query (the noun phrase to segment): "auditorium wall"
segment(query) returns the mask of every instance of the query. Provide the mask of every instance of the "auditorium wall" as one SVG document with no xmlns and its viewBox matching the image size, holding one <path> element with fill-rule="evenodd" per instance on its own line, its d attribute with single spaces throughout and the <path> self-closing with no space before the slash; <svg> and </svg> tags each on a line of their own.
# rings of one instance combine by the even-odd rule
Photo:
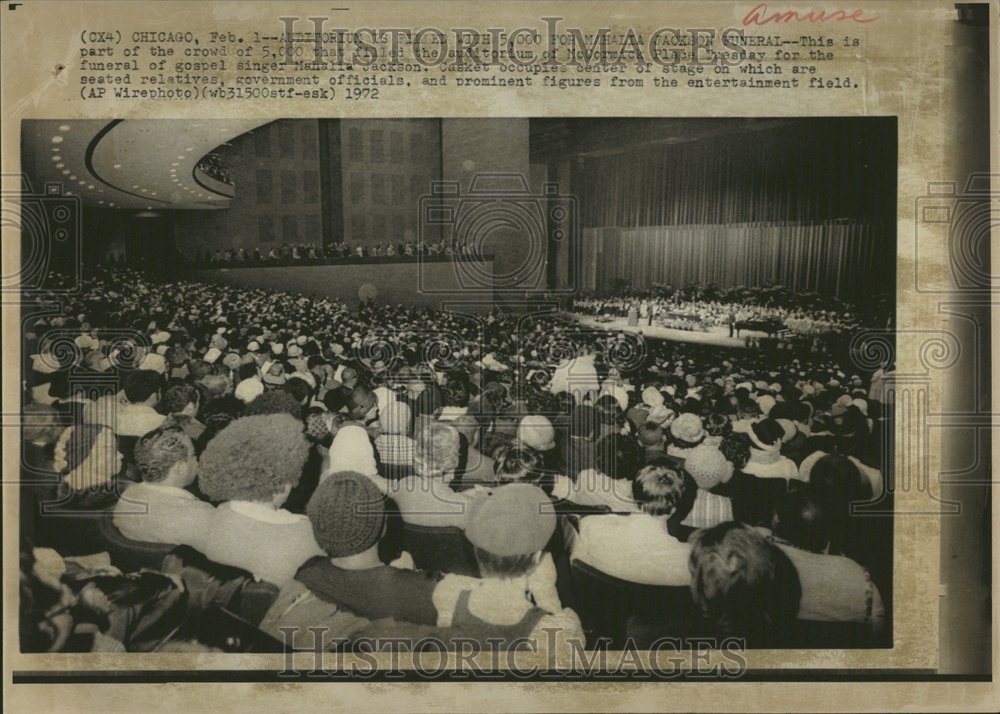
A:
<svg viewBox="0 0 1000 714">
<path fill-rule="evenodd" d="M 339 167 L 333 165 L 330 170 L 340 169 L 343 200 L 342 236 L 348 243 L 370 245 L 417 241 L 419 234 L 419 200 L 430 192 L 432 182 L 440 180 L 441 162 L 441 122 L 436 119 L 347 119 L 339 121 L 340 139 Z M 436 226 L 434 233 L 424 237 L 438 240 Z"/>
<path fill-rule="evenodd" d="M 212 210 L 175 211 L 174 232 L 176 249 L 191 258 L 205 250 L 212 251 L 243 247 L 250 251 L 257 247 L 264 253 L 285 243 L 322 243 L 322 214 L 319 139 L 319 120 L 278 120 L 265 125 L 235 139 L 218 149 L 234 179 L 235 195 L 228 209 Z"/>
</svg>

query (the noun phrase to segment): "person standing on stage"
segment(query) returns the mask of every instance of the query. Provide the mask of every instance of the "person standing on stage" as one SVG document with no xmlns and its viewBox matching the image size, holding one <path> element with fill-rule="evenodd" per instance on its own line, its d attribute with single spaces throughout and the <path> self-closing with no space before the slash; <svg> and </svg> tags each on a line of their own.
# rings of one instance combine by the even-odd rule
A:
<svg viewBox="0 0 1000 714">
<path fill-rule="evenodd" d="M 736 323 L 737 319 L 737 315 L 736 310 L 734 306 L 730 306 L 727 317 L 727 321 L 729 328 L 729 337 L 733 337 Z"/>
</svg>

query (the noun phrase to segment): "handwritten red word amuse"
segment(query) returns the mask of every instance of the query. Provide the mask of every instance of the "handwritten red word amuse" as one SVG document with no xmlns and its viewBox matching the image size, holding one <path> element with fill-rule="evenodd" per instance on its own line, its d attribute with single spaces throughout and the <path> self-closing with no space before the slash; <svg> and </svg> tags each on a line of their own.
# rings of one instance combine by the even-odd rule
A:
<svg viewBox="0 0 1000 714">
<path fill-rule="evenodd" d="M 742 21 L 744 26 L 753 25 L 761 26 L 770 23 L 781 23 L 804 22 L 816 23 L 823 22 L 853 22 L 861 24 L 865 24 L 876 21 L 878 17 L 864 17 L 864 9 L 856 9 L 851 12 L 843 9 L 800 12 L 791 10 L 787 11 L 770 11 L 766 3 L 759 3 L 745 15 Z"/>
</svg>

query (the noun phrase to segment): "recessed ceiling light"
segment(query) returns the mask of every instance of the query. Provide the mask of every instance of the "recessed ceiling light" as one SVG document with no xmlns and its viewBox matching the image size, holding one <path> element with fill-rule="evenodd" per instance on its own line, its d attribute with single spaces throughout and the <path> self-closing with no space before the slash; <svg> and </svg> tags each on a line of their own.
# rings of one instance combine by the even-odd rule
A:
<svg viewBox="0 0 1000 714">
<path fill-rule="evenodd" d="M 184 150 L 187 152 L 192 152 L 194 150 L 193 147 L 189 147 Z"/>
<path fill-rule="evenodd" d="M 121 164 L 117 163 L 113 165 L 114 170 L 115 169 L 119 169 L 121 168 Z"/>
<path fill-rule="evenodd" d="M 80 185 L 84 185 L 86 182 L 83 180 L 79 180 L 78 183 Z"/>
<path fill-rule="evenodd" d="M 96 187 L 92 184 L 89 184 L 88 187 L 88 189 L 92 190 Z"/>
<path fill-rule="evenodd" d="M 148 191 L 148 190 L 144 188 L 142 189 L 141 190 L 142 193 L 147 193 Z"/>
<path fill-rule="evenodd" d="M 51 143 L 57 144 L 63 142 L 63 137 L 58 135 L 56 135 L 51 138 Z"/>
<path fill-rule="evenodd" d="M 52 161 L 60 161 L 62 157 L 58 154 L 54 154 L 50 157 Z"/>
<path fill-rule="evenodd" d="M 132 185 L 133 190 L 134 189 L 138 189 L 140 187 L 137 185 Z"/>
<path fill-rule="evenodd" d="M 66 169 L 62 171 L 63 176 L 64 175 L 68 175 L 70 174 L 70 170 Z"/>
<path fill-rule="evenodd" d="M 173 162 L 171 165 L 175 167 L 180 165 L 179 164 L 178 162 L 177 162 Z"/>
<path fill-rule="evenodd" d="M 62 150 L 58 147 L 52 147 L 51 150 L 53 152 L 58 152 Z"/>
<path fill-rule="evenodd" d="M 65 167 L 65 164 L 60 162 L 56 164 L 56 168 L 57 168 L 61 169 Z"/>
<path fill-rule="evenodd" d="M 109 206 L 113 207 L 115 205 L 112 201 L 110 204 L 109 202 Z"/>
<path fill-rule="evenodd" d="M 63 132 L 67 132 L 71 129 L 70 125 L 63 124 L 65 125 L 61 125 L 58 127 L 59 131 Z"/>
<path fill-rule="evenodd" d="M 76 180 L 77 177 L 76 176 L 71 174 L 69 177 L 72 180 Z"/>
<path fill-rule="evenodd" d="M 156 196 L 157 194 L 157 192 L 151 192 L 151 195 Z"/>
<path fill-rule="evenodd" d="M 177 158 L 181 160 L 185 159 L 186 157 L 183 155 L 179 155 Z"/>
</svg>

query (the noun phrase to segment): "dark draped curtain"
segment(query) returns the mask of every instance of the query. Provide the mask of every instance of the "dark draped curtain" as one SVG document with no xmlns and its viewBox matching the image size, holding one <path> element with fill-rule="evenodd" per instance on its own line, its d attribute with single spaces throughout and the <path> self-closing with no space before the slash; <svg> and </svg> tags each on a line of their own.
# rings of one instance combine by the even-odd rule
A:
<svg viewBox="0 0 1000 714">
<path fill-rule="evenodd" d="M 864 295 L 888 289 L 887 276 L 872 274 L 876 262 L 876 246 L 885 239 L 884 228 L 870 224 L 825 222 L 813 224 L 755 224 L 668 226 L 625 229 L 616 228 L 584 229 L 582 239 L 584 275 L 582 288 L 589 291 L 610 292 L 617 281 L 624 280 L 636 289 L 668 284 L 680 287 L 689 283 L 714 283 L 722 287 L 759 286 L 766 283 L 781 284 L 798 291 L 813 291 L 852 300 Z"/>
<path fill-rule="evenodd" d="M 703 120 L 707 133 L 696 140 L 672 143 L 667 136 L 663 142 L 607 155 L 589 155 L 575 162 L 572 177 L 573 192 L 578 197 L 583 240 L 582 287 L 606 292 L 620 278 L 639 288 L 658 283 L 714 282 L 724 287 L 770 282 L 860 301 L 876 286 L 892 290 L 895 268 L 896 124 L 894 118 L 832 118 L 795 120 L 757 125 L 753 121 L 712 134 L 713 120 Z"/>
</svg>

